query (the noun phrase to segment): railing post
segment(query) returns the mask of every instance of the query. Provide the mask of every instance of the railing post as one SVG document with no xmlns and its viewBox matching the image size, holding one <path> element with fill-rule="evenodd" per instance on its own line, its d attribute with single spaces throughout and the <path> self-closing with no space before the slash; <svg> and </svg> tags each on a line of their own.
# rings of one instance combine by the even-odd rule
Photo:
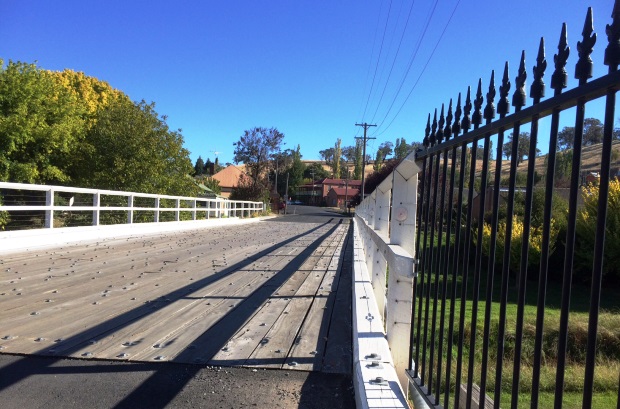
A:
<svg viewBox="0 0 620 409">
<path fill-rule="evenodd" d="M 409 349 L 410 325 L 412 306 L 413 271 L 398 271 L 399 265 L 393 265 L 390 270 L 388 281 L 386 329 L 388 342 L 390 346 L 394 363 L 401 385 L 408 385 L 408 379 L 405 371 L 409 368 Z M 420 170 L 412 159 L 412 153 L 409 157 L 405 158 L 398 167 L 398 171 L 393 173 L 393 187 L 392 208 L 390 226 L 390 244 L 399 246 L 412 257 L 415 257 L 415 241 L 417 194 L 417 174 Z"/>
<path fill-rule="evenodd" d="M 54 189 L 50 189 L 46 191 L 46 205 L 48 208 L 45 212 L 45 227 L 50 229 L 54 227 L 53 223 L 54 213 L 53 207 L 54 205 Z"/>
<path fill-rule="evenodd" d="M 175 221 L 180 221 L 180 199 L 176 198 L 178 199 L 175 199 L 175 208 L 176 206 L 175 215 Z"/>
<path fill-rule="evenodd" d="M 129 195 L 128 198 L 128 215 L 127 222 L 128 224 L 132 224 L 133 222 L 134 209 L 133 211 L 134 204 L 134 195 Z"/>
<path fill-rule="evenodd" d="M 100 222 L 99 223 L 100 217 L 100 194 L 101 193 L 97 192 L 93 194 L 93 206 L 92 225 L 95 226 L 99 226 Z"/>
<path fill-rule="evenodd" d="M 155 223 L 159 222 L 160 210 L 160 199 L 158 196 L 155 200 L 154 206 L 155 208 L 154 217 L 154 221 Z"/>
<path fill-rule="evenodd" d="M 387 262 L 384 254 L 382 254 L 379 247 L 370 238 L 369 242 L 372 243 L 372 265 L 371 272 L 372 276 L 371 280 L 379 310 L 385 319 L 386 285 Z M 391 188 L 391 183 L 390 186 L 385 186 L 386 190 L 380 190 L 384 186 L 380 186 L 372 193 L 375 195 L 374 212 L 374 228 L 388 243 L 389 227 L 390 204 Z"/>
<path fill-rule="evenodd" d="M 195 198 L 192 202 L 192 209 L 193 207 L 192 216 L 192 220 L 197 220 L 197 201 Z"/>
</svg>

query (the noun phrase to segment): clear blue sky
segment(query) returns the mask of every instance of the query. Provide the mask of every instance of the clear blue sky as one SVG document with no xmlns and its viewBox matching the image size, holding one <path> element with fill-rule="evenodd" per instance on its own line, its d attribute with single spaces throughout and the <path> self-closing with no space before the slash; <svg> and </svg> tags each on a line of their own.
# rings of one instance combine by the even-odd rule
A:
<svg viewBox="0 0 620 409">
<path fill-rule="evenodd" d="M 354 136 L 362 135 L 356 121 L 380 124 L 369 132 L 378 138 L 368 143 L 368 153 L 373 154 L 380 143 L 404 137 L 408 142 L 421 141 L 428 113 L 482 79 L 485 92 L 493 68 L 498 86 L 505 60 L 509 60 L 512 92 L 521 50 L 526 50 L 528 96 L 533 65 L 541 35 L 545 37 L 548 65 L 546 81 L 548 87 L 562 22 L 567 22 L 571 52 L 568 67 L 571 89 L 577 57 L 576 42 L 580 39 L 587 8 L 592 5 L 598 41 L 594 51 L 595 77 L 607 71 L 601 60 L 607 41 L 604 25 L 610 23 L 613 0 L 499 0 L 463 1 L 408 0 L 378 1 L 360 0 L 311 1 L 301 0 L 203 1 L 63 0 L 59 1 L 1 0 L 0 5 L 0 59 L 37 63 L 40 67 L 53 70 L 72 69 L 103 80 L 137 100 L 155 101 L 158 113 L 167 115 L 171 129 L 181 128 L 193 162 L 200 156 L 214 160 L 216 150 L 222 163 L 233 161 L 233 144 L 245 130 L 257 126 L 276 127 L 285 134 L 286 149 L 299 145 L 304 159 L 319 159 L 319 151 L 332 146 L 338 137 L 344 145 L 354 145 Z M 595 106 L 586 116 L 594 116 Z M 411 8 L 411 14 L 405 31 L 405 24 Z"/>
</svg>

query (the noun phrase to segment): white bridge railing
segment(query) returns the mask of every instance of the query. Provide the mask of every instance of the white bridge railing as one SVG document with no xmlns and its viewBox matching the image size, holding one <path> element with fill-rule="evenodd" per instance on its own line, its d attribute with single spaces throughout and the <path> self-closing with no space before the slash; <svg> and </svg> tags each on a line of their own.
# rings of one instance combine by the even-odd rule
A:
<svg viewBox="0 0 620 409">
<path fill-rule="evenodd" d="M 355 238 L 354 337 L 355 341 L 354 352 L 356 379 L 356 395 L 359 407 L 407 407 L 406 394 L 409 383 L 406 371 L 409 367 L 412 305 L 415 256 L 415 239 L 419 168 L 414 161 L 414 153 L 410 153 L 398 166 L 356 209 L 355 226 Z"/>
<path fill-rule="evenodd" d="M 234 217 L 250 217 L 263 210 L 263 202 L 237 201 L 218 198 L 214 199 L 163 195 L 57 186 L 0 182 L 0 222 L 3 214 L 13 220 L 13 229 L 29 229 L 39 227 L 47 228 L 90 225 L 95 226 L 114 224 L 125 224 L 206 219 Z"/>
</svg>

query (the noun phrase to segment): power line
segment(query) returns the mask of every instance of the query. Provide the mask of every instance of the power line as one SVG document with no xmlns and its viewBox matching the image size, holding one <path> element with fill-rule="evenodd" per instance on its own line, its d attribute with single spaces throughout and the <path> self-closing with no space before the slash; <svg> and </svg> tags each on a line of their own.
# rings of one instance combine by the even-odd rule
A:
<svg viewBox="0 0 620 409">
<path fill-rule="evenodd" d="M 392 101 L 386 113 L 378 126 L 381 127 L 391 111 L 400 93 L 409 74 L 414 61 L 419 51 L 424 38 L 428 30 L 428 28 L 436 10 L 438 4 L 438 0 L 436 0 L 431 11 L 427 20 L 421 36 L 419 39 L 413 54 L 410 59 L 406 70 L 396 92 Z M 376 134 L 378 130 L 373 133 L 373 135 Z"/>
<path fill-rule="evenodd" d="M 366 113 L 374 85 L 378 68 L 381 58 L 382 51 L 385 38 L 385 35 L 387 28 L 391 11 L 392 1 L 390 0 L 389 8 L 387 17 L 383 32 L 379 54 L 377 58 L 377 64 L 376 64 L 372 82 L 364 110 L 362 117 L 362 120 L 366 115 Z"/>
<path fill-rule="evenodd" d="M 378 111 L 382 101 L 394 68 L 397 58 L 399 54 L 404 37 L 405 33 L 406 33 L 415 2 L 414 0 L 411 4 L 405 25 L 401 36 L 399 42 L 389 73 L 382 91 L 381 96 L 378 103 L 372 118 L 371 122 L 373 121 Z"/>
<path fill-rule="evenodd" d="M 416 87 L 429 64 L 443 37 L 453 17 L 460 2 L 460 0 L 458 0 L 439 38 L 425 64 L 416 81 L 398 110 L 388 125 L 377 135 L 379 136 L 386 132 L 393 123 L 400 113 L 404 107 L 409 98 Z M 381 126 L 389 113 L 389 110 L 381 123 Z M 373 135 L 377 134 L 375 132 Z"/>
</svg>

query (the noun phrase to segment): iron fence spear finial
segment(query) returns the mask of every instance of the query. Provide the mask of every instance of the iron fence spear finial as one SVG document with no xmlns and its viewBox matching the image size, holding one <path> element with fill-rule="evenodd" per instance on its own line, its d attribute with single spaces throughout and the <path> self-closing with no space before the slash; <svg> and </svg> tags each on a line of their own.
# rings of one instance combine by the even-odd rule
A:
<svg viewBox="0 0 620 409">
<path fill-rule="evenodd" d="M 593 23 L 592 8 L 589 6 L 582 33 L 583 40 L 577 42 L 577 49 L 579 57 L 576 67 L 575 74 L 575 78 L 578 79 L 580 84 L 585 83 L 588 79 L 592 77 L 593 66 L 593 62 L 590 55 L 596 42 L 597 36 L 594 32 Z"/>
<path fill-rule="evenodd" d="M 489 89 L 487 93 L 487 103 L 484 110 L 484 117 L 489 124 L 495 116 L 496 111 L 495 110 L 494 99 L 496 95 L 496 91 L 494 81 L 494 70 L 492 70 L 491 79 L 489 85 Z"/>
<path fill-rule="evenodd" d="M 434 146 L 436 142 L 437 121 L 437 109 L 435 109 L 434 113 L 434 117 L 431 128 L 430 142 L 431 146 Z"/>
<path fill-rule="evenodd" d="M 505 116 L 509 111 L 509 102 L 508 95 L 510 90 L 511 84 L 509 78 L 509 66 L 508 61 L 506 61 L 503 73 L 502 82 L 499 88 L 500 92 L 500 99 L 498 100 L 497 111 L 501 116 Z"/>
<path fill-rule="evenodd" d="M 614 7 L 611 16 L 613 20 L 611 24 L 606 25 L 606 32 L 608 39 L 608 45 L 605 52 L 604 64 L 608 66 L 615 71 L 620 61 L 620 0 L 615 0 Z"/>
<path fill-rule="evenodd" d="M 551 88 L 555 90 L 556 95 L 560 93 L 562 89 L 567 87 L 567 76 L 566 65 L 570 52 L 570 48 L 568 47 L 567 36 L 567 28 L 566 23 L 563 23 L 561 34 L 558 46 L 558 53 L 554 55 L 554 61 L 555 69 L 551 81 Z"/>
<path fill-rule="evenodd" d="M 547 62 L 545 58 L 544 43 L 544 38 L 541 37 L 538 53 L 536 61 L 536 65 L 533 67 L 533 71 L 534 79 L 531 86 L 530 90 L 531 96 L 534 100 L 534 103 L 538 103 L 545 95 L 545 84 L 543 78 L 545 71 L 547 67 Z"/>
<path fill-rule="evenodd" d="M 430 116 L 430 112 L 428 115 L 427 123 L 425 131 L 425 136 L 423 140 L 423 145 L 426 147 L 424 148 L 428 148 L 430 143 L 429 139 L 430 131 L 431 133 Z"/>
<path fill-rule="evenodd" d="M 479 79 L 477 90 L 476 97 L 474 101 L 474 112 L 472 116 L 472 122 L 476 130 L 482 122 L 482 106 L 484 99 L 482 95 L 481 84 L 481 79 Z"/>
<path fill-rule="evenodd" d="M 466 100 L 464 107 L 464 115 L 461 126 L 464 132 L 468 132 L 471 126 L 471 121 L 470 114 L 472 107 L 471 98 L 470 96 L 471 92 L 471 88 L 469 87 L 468 86 Z"/>
<path fill-rule="evenodd" d="M 523 49 L 521 56 L 520 64 L 518 69 L 517 76 L 515 79 L 516 85 L 515 91 L 513 95 L 512 104 L 516 109 L 517 111 L 525 105 L 526 99 L 525 84 L 527 76 L 525 65 L 525 52 Z"/>
<path fill-rule="evenodd" d="M 450 137 L 452 132 L 452 128 L 451 126 L 453 118 L 452 109 L 452 99 L 450 99 L 448 110 L 446 118 L 446 125 L 444 131 L 444 136 L 447 141 Z"/>
<path fill-rule="evenodd" d="M 454 123 L 452 127 L 452 132 L 455 138 L 456 137 L 457 137 L 460 132 L 461 128 L 461 123 L 460 119 L 462 114 L 461 103 L 461 93 L 459 93 L 457 101 L 457 106 L 455 112 L 455 118 Z"/>
<path fill-rule="evenodd" d="M 438 126 L 436 134 L 436 140 L 438 144 L 442 142 L 444 134 L 444 126 L 445 122 L 444 111 L 444 104 L 442 104 L 441 109 L 441 111 L 439 119 Z"/>
</svg>

